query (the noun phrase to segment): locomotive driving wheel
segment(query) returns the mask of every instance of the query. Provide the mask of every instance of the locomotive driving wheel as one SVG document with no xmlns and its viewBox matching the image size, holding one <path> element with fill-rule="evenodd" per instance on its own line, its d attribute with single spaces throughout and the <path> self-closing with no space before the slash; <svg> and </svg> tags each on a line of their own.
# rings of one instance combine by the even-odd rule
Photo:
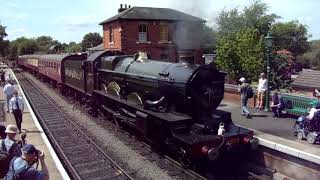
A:
<svg viewBox="0 0 320 180">
<path fill-rule="evenodd" d="M 109 83 L 107 87 L 104 85 L 103 86 L 105 90 L 106 93 L 118 98 L 120 98 L 120 86 L 114 81 L 113 81 Z"/>
<path fill-rule="evenodd" d="M 130 93 L 127 97 L 127 101 L 128 101 L 137 105 L 142 106 L 143 106 L 143 104 L 142 99 L 138 93 L 134 92 Z"/>
</svg>

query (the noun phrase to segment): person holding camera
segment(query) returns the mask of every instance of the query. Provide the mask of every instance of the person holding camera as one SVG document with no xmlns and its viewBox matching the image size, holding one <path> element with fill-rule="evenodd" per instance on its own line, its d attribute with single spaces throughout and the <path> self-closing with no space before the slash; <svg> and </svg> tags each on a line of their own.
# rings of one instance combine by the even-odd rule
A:
<svg viewBox="0 0 320 180">
<path fill-rule="evenodd" d="M 32 180 L 47 180 L 49 179 L 49 175 L 48 171 L 44 158 L 45 157 L 44 152 L 37 150 L 32 144 L 28 144 L 23 147 L 23 148 L 21 157 L 16 157 L 11 161 L 10 165 L 9 170 L 5 178 L 5 180 L 21 179 Z M 35 167 L 34 168 L 34 163 L 38 165 L 38 161 L 40 161 L 41 166 L 41 170 L 37 170 L 37 166 Z"/>
</svg>

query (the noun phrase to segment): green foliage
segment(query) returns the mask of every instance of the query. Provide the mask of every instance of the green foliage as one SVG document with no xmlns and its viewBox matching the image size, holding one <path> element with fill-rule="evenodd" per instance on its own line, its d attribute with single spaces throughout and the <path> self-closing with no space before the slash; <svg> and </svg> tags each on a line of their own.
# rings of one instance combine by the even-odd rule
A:
<svg viewBox="0 0 320 180">
<path fill-rule="evenodd" d="M 66 48 L 65 47 L 65 52 L 71 53 L 74 52 L 81 52 L 81 48 L 82 49 L 80 42 L 78 45 L 76 42 L 70 42 Z"/>
<path fill-rule="evenodd" d="M 274 88 L 283 89 L 289 88 L 289 86 L 292 81 L 291 76 L 293 71 L 293 67 L 289 65 L 288 60 L 287 62 L 287 57 L 283 55 L 275 55 L 275 57 L 270 59 L 270 65 L 271 69 L 270 76 L 270 85 L 271 89 L 276 89 Z"/>
<path fill-rule="evenodd" d="M 257 80 L 258 75 L 262 72 L 264 66 L 263 55 L 263 50 L 262 52 L 263 46 L 262 39 L 257 30 L 253 28 L 244 28 L 238 32 L 233 35 L 224 36 L 220 41 L 217 51 L 217 57 L 216 61 L 217 66 L 227 72 L 230 78 L 235 80 L 242 76 L 244 76 L 253 80 Z"/>
<path fill-rule="evenodd" d="M 308 34 L 306 26 L 301 24 L 297 21 L 291 21 L 289 22 L 281 22 L 275 23 L 272 27 L 272 35 L 274 39 L 274 46 L 273 46 L 275 50 L 287 49 L 288 50 L 296 55 L 300 55 L 306 52 L 310 47 L 309 43 L 307 41 Z"/>
<path fill-rule="evenodd" d="M 0 55 L 2 56 L 6 56 L 7 52 L 8 54 L 9 45 L 9 41 L 4 39 L 7 35 L 6 30 L 5 32 L 6 27 L 1 25 L 0 23 Z"/>
<path fill-rule="evenodd" d="M 102 43 L 103 40 L 99 33 L 95 33 L 97 32 L 93 33 L 89 33 L 84 36 L 82 41 L 81 46 L 84 51 L 88 48 L 94 47 Z"/>
<path fill-rule="evenodd" d="M 304 66 L 302 67 L 310 67 L 314 69 L 320 70 L 320 40 L 315 40 L 310 42 L 310 50 L 307 52 L 297 57 L 297 62 L 303 64 Z"/>
<path fill-rule="evenodd" d="M 219 26 L 219 32 L 218 32 L 221 37 L 223 37 L 229 34 L 233 34 L 237 32 L 241 29 L 248 27 L 257 29 L 260 34 L 262 34 L 266 35 L 270 28 L 270 25 L 280 16 L 278 16 L 274 14 L 267 14 L 268 8 L 266 4 L 259 1 L 255 1 L 251 6 L 247 7 L 245 7 L 243 12 L 238 12 L 240 11 L 236 8 L 232 9 L 233 10 L 227 11 L 223 10 L 219 15 L 217 19 L 217 22 Z"/>
</svg>

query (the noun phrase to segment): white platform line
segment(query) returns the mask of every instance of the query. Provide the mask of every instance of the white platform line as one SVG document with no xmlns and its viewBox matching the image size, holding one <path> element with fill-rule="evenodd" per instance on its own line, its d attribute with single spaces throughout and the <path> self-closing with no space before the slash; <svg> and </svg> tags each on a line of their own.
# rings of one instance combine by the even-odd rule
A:
<svg viewBox="0 0 320 180">
<path fill-rule="evenodd" d="M 65 170 L 62 164 L 54 150 L 51 145 L 45 133 L 40 133 L 42 138 L 44 141 L 49 150 L 50 153 L 55 163 L 57 168 L 61 175 L 64 180 L 70 180 L 70 178 L 68 174 Z M 44 132 L 39 122 L 30 105 L 20 85 L 20 84 L 17 79 L 11 68 L 10 67 L 11 75 L 12 73 L 18 85 L 19 89 L 25 100 L 25 102 L 27 106 L 28 107 L 33 120 L 34 120 L 36 126 L 40 131 Z M 50 175 L 50 172 L 49 173 Z"/>
<path fill-rule="evenodd" d="M 259 141 L 259 145 L 275 150 L 283 153 L 291 155 L 298 158 L 318 164 L 320 164 L 320 156 L 315 155 L 307 152 L 302 151 L 298 149 L 294 148 L 268 140 L 264 138 L 257 136 L 259 135 L 254 135 Z M 252 129 L 242 126 L 241 126 L 237 124 L 237 126 L 239 126 L 253 131 L 262 134 L 268 134 L 266 133 Z M 267 135 L 274 136 L 270 134 L 269 134 Z M 285 140 L 287 139 L 281 138 Z M 282 137 L 277 137 L 280 138 Z M 288 139 L 287 141 L 289 141 Z"/>
</svg>

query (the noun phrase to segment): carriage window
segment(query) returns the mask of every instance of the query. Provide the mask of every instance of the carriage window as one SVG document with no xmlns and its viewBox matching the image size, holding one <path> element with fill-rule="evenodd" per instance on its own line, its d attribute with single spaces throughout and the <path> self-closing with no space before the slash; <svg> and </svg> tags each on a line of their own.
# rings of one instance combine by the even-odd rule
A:
<svg viewBox="0 0 320 180">
<path fill-rule="evenodd" d="M 144 25 L 139 25 L 139 35 L 138 39 L 139 37 L 138 41 L 142 41 L 143 42 L 147 41 L 147 25 L 142 24 Z"/>
<path fill-rule="evenodd" d="M 57 64 L 55 62 L 54 64 L 54 68 L 56 69 L 57 68 Z"/>
</svg>

